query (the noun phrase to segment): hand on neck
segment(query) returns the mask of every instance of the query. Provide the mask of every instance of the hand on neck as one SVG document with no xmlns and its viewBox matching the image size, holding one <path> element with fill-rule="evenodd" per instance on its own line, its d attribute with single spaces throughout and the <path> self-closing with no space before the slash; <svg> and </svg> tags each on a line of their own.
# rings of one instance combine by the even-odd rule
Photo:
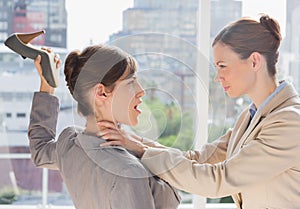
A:
<svg viewBox="0 0 300 209">
<path fill-rule="evenodd" d="M 85 132 L 91 134 L 95 134 L 100 131 L 102 130 L 100 129 L 105 129 L 105 127 L 101 128 L 97 125 L 97 122 L 103 121 L 107 121 L 113 123 L 117 126 L 119 126 L 119 124 L 115 121 L 110 120 L 112 119 L 97 118 L 93 115 L 86 117 L 86 125 Z"/>
</svg>

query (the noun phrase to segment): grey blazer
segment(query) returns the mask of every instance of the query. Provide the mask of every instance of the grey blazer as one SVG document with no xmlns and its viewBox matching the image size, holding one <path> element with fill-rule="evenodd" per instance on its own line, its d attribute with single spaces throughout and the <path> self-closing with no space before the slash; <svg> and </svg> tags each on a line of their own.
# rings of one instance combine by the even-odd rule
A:
<svg viewBox="0 0 300 209">
<path fill-rule="evenodd" d="M 181 201 L 176 190 L 164 181 L 153 175 L 141 164 L 139 160 L 124 149 L 120 147 L 109 147 L 103 148 L 98 145 L 105 141 L 94 136 L 83 134 L 81 129 L 71 127 L 64 129 L 56 141 L 56 129 L 59 107 L 59 102 L 57 98 L 46 93 L 39 92 L 35 92 L 32 104 L 28 134 L 32 159 L 36 166 L 46 168 L 59 170 L 61 174 L 62 178 L 77 209 L 176 209 Z"/>
<path fill-rule="evenodd" d="M 258 112 L 255 115 L 248 127 L 250 116 L 248 108 L 240 115 L 233 129 L 228 130 L 226 134 L 214 142 L 206 145 L 199 151 L 192 151 L 184 153 L 176 149 L 159 148 L 151 147 L 144 154 L 142 158 L 142 163 L 148 167 L 152 172 L 158 175 L 177 188 L 193 193 L 208 197 L 219 197 L 231 195 L 233 198 L 238 208 L 247 209 L 300 209 L 300 101 L 297 93 L 291 84 L 288 84 Z"/>
</svg>

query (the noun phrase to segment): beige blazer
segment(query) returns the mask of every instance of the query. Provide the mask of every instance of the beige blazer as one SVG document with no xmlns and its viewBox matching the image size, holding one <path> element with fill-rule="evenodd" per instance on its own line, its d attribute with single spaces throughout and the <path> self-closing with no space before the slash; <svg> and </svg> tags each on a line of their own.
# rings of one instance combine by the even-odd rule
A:
<svg viewBox="0 0 300 209">
<path fill-rule="evenodd" d="M 250 117 L 248 108 L 240 115 L 233 129 L 228 130 L 226 134 L 214 142 L 206 145 L 199 151 L 191 151 L 185 153 L 177 149 L 157 147 L 158 148 L 151 147 L 145 152 L 142 158 L 142 163 L 147 166 L 150 170 L 165 180 L 179 189 L 202 196 L 214 198 L 232 195 L 233 198 L 238 208 L 249 209 L 260 209 L 264 208 L 273 209 L 278 208 L 291 209 L 300 208 L 300 101 L 298 96 L 292 85 L 288 84 L 256 114 L 249 125 Z"/>
</svg>

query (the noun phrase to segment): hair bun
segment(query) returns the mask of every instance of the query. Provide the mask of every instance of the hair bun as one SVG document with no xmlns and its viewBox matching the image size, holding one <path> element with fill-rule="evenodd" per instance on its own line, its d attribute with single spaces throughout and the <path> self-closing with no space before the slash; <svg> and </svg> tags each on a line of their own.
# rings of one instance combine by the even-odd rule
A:
<svg viewBox="0 0 300 209">
<path fill-rule="evenodd" d="M 65 80 L 67 84 L 66 84 L 70 92 L 73 96 L 75 86 L 78 76 L 80 72 L 79 59 L 80 51 L 76 50 L 70 53 L 66 59 L 64 68 Z"/>
<path fill-rule="evenodd" d="M 260 21 L 261 25 L 269 31 L 270 31 L 273 36 L 278 40 L 281 41 L 282 37 L 280 31 L 280 27 L 277 21 L 267 15 L 264 15 L 264 14 L 260 17 Z"/>
</svg>

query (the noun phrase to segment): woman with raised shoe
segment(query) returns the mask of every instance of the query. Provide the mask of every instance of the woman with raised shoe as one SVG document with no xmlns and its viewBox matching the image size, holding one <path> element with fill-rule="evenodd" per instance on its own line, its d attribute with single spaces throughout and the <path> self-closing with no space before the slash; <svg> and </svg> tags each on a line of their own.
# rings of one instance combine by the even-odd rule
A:
<svg viewBox="0 0 300 209">
<path fill-rule="evenodd" d="M 144 95 L 144 91 L 137 80 L 136 74 L 137 66 L 134 58 L 119 48 L 106 45 L 96 45 L 87 47 L 82 51 L 73 51 L 66 58 L 64 67 L 65 79 L 70 92 L 73 97 L 77 102 L 78 111 L 86 120 L 86 126 L 82 128 L 72 125 L 64 130 L 57 137 L 56 129 L 59 107 L 59 100 L 54 94 L 54 88 L 48 84 L 42 74 L 42 68 L 40 64 L 41 56 L 37 57 L 34 62 L 41 78 L 40 92 L 34 92 L 28 135 L 30 142 L 30 150 L 34 164 L 39 167 L 59 170 L 64 182 L 77 209 L 176 209 L 180 202 L 180 198 L 174 188 L 145 169 L 138 159 L 123 148 L 118 146 L 106 147 L 101 147 L 100 144 L 106 141 L 97 137 L 98 130 L 97 121 L 108 120 L 116 125 L 124 124 L 132 126 L 138 124 L 138 116 L 141 112 L 137 106 L 143 101 L 141 99 Z M 60 61 L 56 59 L 55 64 L 59 65 Z"/>
</svg>

